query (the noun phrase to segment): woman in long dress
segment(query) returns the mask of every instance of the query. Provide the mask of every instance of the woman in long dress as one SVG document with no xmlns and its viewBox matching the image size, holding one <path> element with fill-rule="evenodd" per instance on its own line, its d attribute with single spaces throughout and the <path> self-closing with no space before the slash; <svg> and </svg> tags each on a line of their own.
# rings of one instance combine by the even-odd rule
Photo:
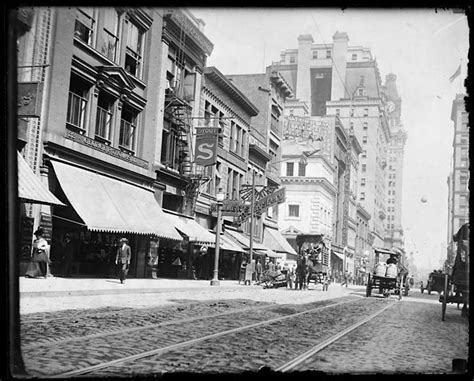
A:
<svg viewBox="0 0 474 381">
<path fill-rule="evenodd" d="M 36 238 L 33 244 L 32 257 L 27 269 L 26 276 L 30 278 L 45 277 L 46 279 L 47 273 L 47 265 L 49 261 L 49 246 L 45 238 L 43 238 L 43 228 L 38 228 L 34 233 Z"/>
</svg>

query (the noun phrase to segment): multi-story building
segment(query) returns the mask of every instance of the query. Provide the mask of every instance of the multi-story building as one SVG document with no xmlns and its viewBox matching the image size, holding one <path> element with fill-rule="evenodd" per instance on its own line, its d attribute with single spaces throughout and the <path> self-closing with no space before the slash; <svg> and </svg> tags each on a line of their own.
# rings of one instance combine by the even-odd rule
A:
<svg viewBox="0 0 474 381">
<path fill-rule="evenodd" d="M 247 177 L 247 184 L 252 184 L 252 174 L 255 173 L 255 185 L 277 189 L 281 184 L 280 175 L 282 144 L 283 118 L 286 100 L 293 95 L 293 91 L 276 67 L 268 66 L 265 73 L 237 75 L 227 75 L 228 79 L 232 81 L 259 109 L 258 115 L 252 118 L 252 125 L 249 138 L 249 171 Z M 278 252 L 283 258 L 294 259 L 295 252 L 280 235 L 278 223 L 278 209 L 275 205 L 255 221 L 253 236 L 259 242 L 265 242 L 268 247 Z M 250 235 L 250 223 L 246 222 L 243 226 L 245 232 Z"/>
<path fill-rule="evenodd" d="M 456 243 L 453 239 L 453 235 L 457 233 L 460 227 L 465 223 L 469 221 L 469 138 L 468 113 L 465 111 L 464 94 L 457 94 L 452 105 L 451 119 L 454 124 L 453 151 L 451 172 L 448 178 L 448 235 L 447 239 L 448 245 L 448 265 L 453 265 L 456 253 Z"/>
<path fill-rule="evenodd" d="M 388 143 L 387 176 L 386 190 L 387 192 L 387 208 L 385 247 L 404 247 L 403 229 L 401 223 L 402 201 L 403 167 L 404 149 L 407 137 L 401 121 L 401 99 L 397 91 L 395 74 L 390 74 L 386 76 L 386 82 L 384 88 L 384 92 L 387 104 L 387 116 L 390 132 L 390 139 Z"/>
<path fill-rule="evenodd" d="M 362 146 L 358 179 L 358 200 L 372 216 L 369 223 L 375 246 L 384 246 L 386 210 L 386 191 L 387 153 L 390 134 L 382 89 L 382 83 L 376 61 L 368 48 L 359 46 L 348 46 L 349 39 L 346 33 L 335 32 L 332 44 L 315 44 L 311 35 L 302 35 L 298 37 L 298 49 L 292 49 L 282 52 L 279 69 L 290 85 L 296 87 L 296 99 L 308 105 L 311 116 L 337 115 L 346 129 L 353 132 Z"/>
<path fill-rule="evenodd" d="M 26 151 L 33 154 L 50 189 L 67 207 L 41 205 L 35 225 L 43 227 L 50 242 L 52 259 L 60 257 L 61 244 L 66 233 L 72 233 L 74 245 L 74 267 L 76 273 L 108 275 L 117 240 L 123 236 L 129 239 L 133 253 L 130 274 L 134 276 L 146 276 L 148 258 L 159 253 L 160 257 L 184 258 L 188 241 L 214 242 L 213 235 L 194 221 L 163 212 L 162 205 L 176 212 L 183 211 L 183 194 L 170 184 L 187 186 L 195 180 L 190 176 L 184 178 L 184 168 L 177 166 L 178 159 L 185 159 L 190 152 L 192 132 L 183 120 L 181 111 L 191 109 L 191 116 L 200 111 L 192 107 L 200 93 L 199 68 L 205 67 L 205 58 L 213 47 L 198 28 L 203 24 L 180 10 L 78 7 L 40 10 L 37 27 L 31 29 L 38 36 L 26 36 L 19 45 L 23 62 L 33 59 L 27 55 L 38 50 L 36 63 L 45 64 L 32 69 L 40 72 L 34 77 L 43 79 L 41 115 L 30 129 Z M 184 45 L 183 30 L 189 34 Z M 28 80 L 24 72 L 22 81 Z"/>
</svg>

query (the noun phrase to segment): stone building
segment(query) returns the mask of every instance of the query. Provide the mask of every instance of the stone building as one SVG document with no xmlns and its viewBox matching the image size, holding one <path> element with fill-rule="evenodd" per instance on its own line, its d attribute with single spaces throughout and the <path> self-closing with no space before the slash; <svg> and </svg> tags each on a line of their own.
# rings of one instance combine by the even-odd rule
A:
<svg viewBox="0 0 474 381">
<path fill-rule="evenodd" d="M 448 259 L 447 264 L 453 266 L 456 253 L 456 243 L 453 238 L 463 224 L 469 221 L 469 181 L 470 177 L 469 172 L 469 136 L 468 115 L 465 109 L 464 94 L 457 94 L 452 104 L 451 120 L 453 121 L 454 132 L 453 137 L 453 151 L 451 171 L 448 178 L 448 235 L 447 239 L 448 245 Z"/>
</svg>

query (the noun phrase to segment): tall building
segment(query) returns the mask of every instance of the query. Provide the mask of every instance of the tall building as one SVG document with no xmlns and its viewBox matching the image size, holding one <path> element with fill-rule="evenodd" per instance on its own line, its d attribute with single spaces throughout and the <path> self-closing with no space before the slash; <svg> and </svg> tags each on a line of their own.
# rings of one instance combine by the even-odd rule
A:
<svg viewBox="0 0 474 381">
<path fill-rule="evenodd" d="M 403 168 L 404 148 L 406 142 L 407 136 L 401 120 L 401 105 L 402 101 L 397 91 L 395 74 L 390 74 L 386 76 L 386 82 L 383 89 L 387 105 L 387 118 L 389 123 L 390 135 L 390 139 L 388 143 L 388 164 L 386 188 L 387 196 L 387 209 L 385 247 L 404 247 L 403 229 L 401 224 L 402 202 Z"/>
<path fill-rule="evenodd" d="M 465 109 L 464 94 L 457 94 L 452 104 L 451 120 L 453 121 L 454 127 L 452 166 L 448 179 L 448 235 L 447 239 L 448 245 L 448 265 L 453 265 L 456 254 L 456 243 L 453 239 L 453 235 L 457 233 L 460 227 L 465 223 L 469 221 L 469 177 L 469 136 L 468 115 Z"/>
<path fill-rule="evenodd" d="M 370 49 L 360 46 L 348 46 L 349 38 L 345 32 L 335 32 L 332 44 L 315 44 L 311 35 L 299 35 L 297 49 L 289 49 L 282 52 L 279 64 L 279 70 L 295 90 L 296 96 L 293 105 L 294 112 L 302 112 L 304 103 L 308 106 L 310 117 L 337 116 L 345 129 L 356 137 L 363 151 L 360 156 L 357 183 L 357 200 L 371 216 L 369 223 L 370 233 L 373 237 L 369 239 L 376 246 L 383 247 L 385 238 L 386 200 L 387 157 L 390 134 L 382 83 L 376 60 L 372 56 Z"/>
</svg>

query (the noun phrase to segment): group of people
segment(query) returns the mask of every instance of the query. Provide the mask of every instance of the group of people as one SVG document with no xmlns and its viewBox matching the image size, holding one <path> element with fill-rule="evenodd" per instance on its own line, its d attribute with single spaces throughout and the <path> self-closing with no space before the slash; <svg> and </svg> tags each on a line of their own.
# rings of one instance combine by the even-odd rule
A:
<svg viewBox="0 0 474 381">
<path fill-rule="evenodd" d="M 25 276 L 29 278 L 45 278 L 50 274 L 49 267 L 51 263 L 50 254 L 50 246 L 44 236 L 44 231 L 40 226 L 34 233 L 35 238 L 32 249 L 31 258 L 26 271 Z M 131 249 L 127 238 L 121 238 L 120 240 L 115 259 L 115 264 L 118 269 L 118 275 L 121 283 L 123 284 L 127 276 L 131 258 Z M 64 275 L 68 278 L 71 274 L 71 269 L 74 256 L 74 246 L 72 242 L 70 233 L 66 233 L 65 238 L 65 242 L 63 250 L 62 260 L 64 265 Z"/>
</svg>

